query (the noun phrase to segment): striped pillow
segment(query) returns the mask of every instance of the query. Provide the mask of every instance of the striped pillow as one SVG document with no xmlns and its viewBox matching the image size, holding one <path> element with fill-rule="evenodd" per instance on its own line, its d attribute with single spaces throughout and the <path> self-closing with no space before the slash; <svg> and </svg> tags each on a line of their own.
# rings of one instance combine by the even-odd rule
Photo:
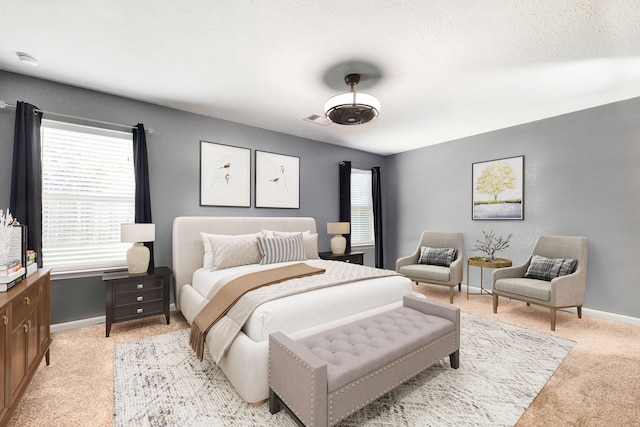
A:
<svg viewBox="0 0 640 427">
<path fill-rule="evenodd" d="M 536 255 L 533 255 L 531 262 L 524 276 L 525 278 L 529 278 L 541 280 L 550 281 L 554 278 L 570 274 L 574 271 L 577 263 L 576 259 L 552 259 Z"/>
<path fill-rule="evenodd" d="M 305 247 L 306 259 L 319 259 L 318 248 L 318 234 L 311 234 L 309 230 L 301 232 L 303 239 L 303 243 Z M 300 233 L 294 232 L 290 232 L 272 231 L 273 237 L 286 237 Z"/>
<path fill-rule="evenodd" d="M 269 238 L 261 237 L 257 237 L 259 250 L 262 256 L 260 264 L 267 264 L 291 261 L 302 261 L 307 259 L 306 257 L 302 234 L 299 233 L 291 236 Z"/>
<path fill-rule="evenodd" d="M 456 258 L 457 252 L 457 248 L 434 248 L 422 246 L 420 256 L 418 263 L 422 264 L 435 265 L 440 266 L 449 267 Z"/>
</svg>

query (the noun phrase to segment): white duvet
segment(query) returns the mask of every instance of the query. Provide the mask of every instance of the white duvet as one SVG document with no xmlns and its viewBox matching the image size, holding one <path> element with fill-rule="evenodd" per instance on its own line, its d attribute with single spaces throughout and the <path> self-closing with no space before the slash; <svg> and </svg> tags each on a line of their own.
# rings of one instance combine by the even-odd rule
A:
<svg viewBox="0 0 640 427">
<path fill-rule="evenodd" d="M 362 280 L 351 283 L 319 289 L 289 296 L 262 304 L 252 313 L 242 330 L 249 338 L 256 342 L 267 340 L 270 333 L 280 331 L 286 334 L 309 328 L 392 303 L 401 301 L 403 296 L 411 293 L 411 281 L 403 276 L 388 276 Z M 293 263 L 277 263 L 279 264 L 261 265 L 254 264 L 219 270 L 198 269 L 193 276 L 192 288 L 203 298 L 202 306 L 219 290 L 214 286 L 221 279 L 232 275 L 236 276 L 256 271 L 288 265 Z M 306 260 L 307 264 L 319 267 L 328 261 L 318 260 Z M 190 323 L 198 312 L 185 314 Z"/>
</svg>

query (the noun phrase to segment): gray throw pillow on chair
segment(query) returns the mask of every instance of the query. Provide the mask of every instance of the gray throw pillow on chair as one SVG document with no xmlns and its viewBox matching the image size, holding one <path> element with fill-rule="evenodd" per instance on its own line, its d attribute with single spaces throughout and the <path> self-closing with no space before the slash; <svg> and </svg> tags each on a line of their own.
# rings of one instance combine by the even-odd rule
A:
<svg viewBox="0 0 640 427">
<path fill-rule="evenodd" d="M 449 267 L 456 258 L 457 252 L 457 248 L 434 248 L 423 246 L 421 249 L 420 257 L 418 262 L 421 264 L 435 265 L 440 266 Z"/>
<path fill-rule="evenodd" d="M 535 255 L 533 255 L 531 262 L 524 276 L 525 278 L 529 278 L 548 281 L 551 281 L 553 278 L 570 274 L 574 271 L 577 263 L 575 259 L 553 259 Z"/>
</svg>

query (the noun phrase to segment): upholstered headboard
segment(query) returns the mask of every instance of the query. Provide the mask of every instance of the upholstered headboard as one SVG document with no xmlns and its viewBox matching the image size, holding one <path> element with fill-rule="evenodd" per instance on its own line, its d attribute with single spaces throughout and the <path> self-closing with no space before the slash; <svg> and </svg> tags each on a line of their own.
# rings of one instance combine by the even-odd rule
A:
<svg viewBox="0 0 640 427">
<path fill-rule="evenodd" d="M 172 241 L 172 265 L 175 279 L 176 291 L 176 303 L 178 307 L 180 291 L 183 285 L 190 284 L 194 271 L 201 267 L 204 251 L 200 232 L 230 235 L 256 233 L 264 229 L 284 231 L 304 231 L 309 230 L 312 234 L 317 232 L 315 218 L 303 217 L 176 217 L 173 224 Z"/>
</svg>

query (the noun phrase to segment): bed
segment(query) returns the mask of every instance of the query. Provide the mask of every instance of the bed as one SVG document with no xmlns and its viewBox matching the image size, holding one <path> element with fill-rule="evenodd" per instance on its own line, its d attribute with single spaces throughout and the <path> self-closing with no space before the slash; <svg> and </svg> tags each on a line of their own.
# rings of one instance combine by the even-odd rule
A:
<svg viewBox="0 0 640 427">
<path fill-rule="evenodd" d="M 252 404 L 264 402 L 268 397 L 268 335 L 273 332 L 280 331 L 296 339 L 384 311 L 401 306 L 403 296 L 411 294 L 411 281 L 403 276 L 392 274 L 381 277 L 374 277 L 288 296 L 263 303 L 254 310 L 240 331 L 218 359 L 218 365 L 243 400 Z M 315 219 L 303 217 L 177 217 L 173 223 L 172 246 L 173 268 L 175 279 L 176 305 L 190 324 L 201 309 L 207 304 L 214 282 L 227 275 L 234 276 L 277 265 L 262 266 L 255 264 L 235 265 L 210 271 L 205 255 L 202 233 L 217 235 L 237 236 L 258 233 L 264 230 L 274 230 L 282 232 L 304 232 L 306 255 L 317 253 L 317 239 L 315 248 L 308 248 L 315 241 L 308 236 L 317 238 Z M 329 270 L 359 268 L 342 262 L 315 259 L 317 255 L 303 262 Z M 220 354 L 219 343 L 215 343 L 214 334 L 209 333 L 204 343 L 210 354 Z"/>
</svg>

